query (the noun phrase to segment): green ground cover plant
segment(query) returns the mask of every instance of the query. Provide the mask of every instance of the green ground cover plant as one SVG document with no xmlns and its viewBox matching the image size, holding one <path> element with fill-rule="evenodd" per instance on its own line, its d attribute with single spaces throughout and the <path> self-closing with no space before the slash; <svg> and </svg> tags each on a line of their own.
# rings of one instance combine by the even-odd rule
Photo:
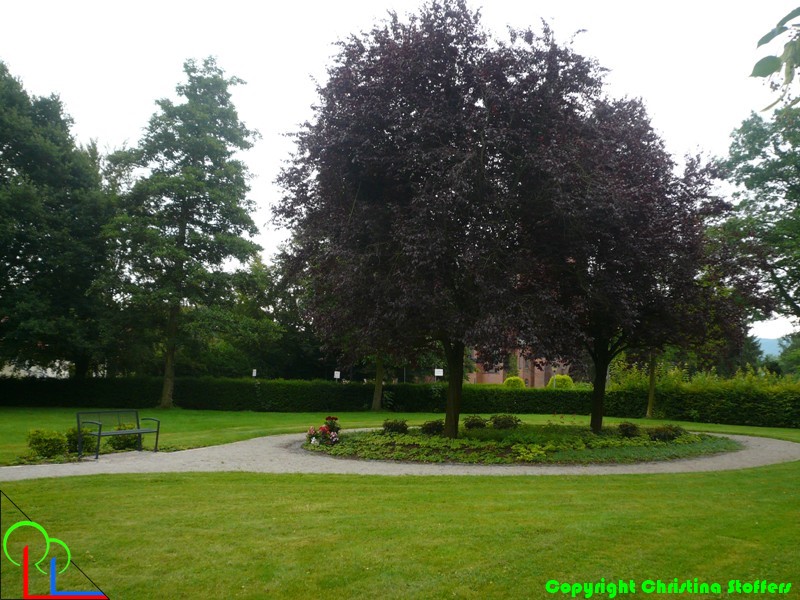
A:
<svg viewBox="0 0 800 600">
<path fill-rule="evenodd" d="M 584 426 L 552 424 L 542 425 L 529 425 L 513 427 L 462 429 L 459 439 L 451 439 L 424 433 L 420 427 L 406 433 L 387 431 L 365 431 L 345 433 L 338 438 L 336 444 L 306 443 L 304 447 L 309 450 L 324 452 L 333 456 L 378 460 L 392 460 L 422 462 L 450 462 L 480 464 L 515 464 L 520 463 L 565 464 L 626 463 L 675 459 L 737 450 L 742 447 L 735 441 L 705 434 L 690 434 L 681 427 L 669 424 L 640 429 L 639 435 L 630 436 L 628 431 L 620 432 L 617 427 L 607 427 L 599 436 Z M 510 419 L 500 419 L 499 423 L 506 425 Z"/>
<path fill-rule="evenodd" d="M 731 579 L 797 581 L 796 523 L 800 481 L 800 462 L 741 471 L 665 475 L 524 477 L 399 477 L 225 473 L 110 475 L 2 483 L 0 487 L 32 518 L 72 548 L 74 561 L 113 598 L 158 599 L 233 598 L 240 599 L 329 597 L 333 581 L 339 596 L 348 598 L 465 599 L 556 598 L 543 592 L 546 580 L 580 581 L 689 578 L 725 582 Z M 18 572 L 3 568 L 2 589 L 12 597 L 19 592 Z M 14 507 L 0 501 L 3 528 L 21 518 Z M 135 524 L 136 536 L 126 524 Z"/>
</svg>

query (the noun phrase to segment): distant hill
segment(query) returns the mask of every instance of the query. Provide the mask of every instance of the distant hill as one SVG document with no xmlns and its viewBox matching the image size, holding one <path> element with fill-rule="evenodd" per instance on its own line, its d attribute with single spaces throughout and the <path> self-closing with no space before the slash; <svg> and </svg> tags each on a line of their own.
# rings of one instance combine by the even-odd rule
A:
<svg viewBox="0 0 800 600">
<path fill-rule="evenodd" d="M 757 338 L 765 357 L 771 355 L 775 357 L 779 356 L 781 351 L 779 345 L 779 339 Z"/>
</svg>

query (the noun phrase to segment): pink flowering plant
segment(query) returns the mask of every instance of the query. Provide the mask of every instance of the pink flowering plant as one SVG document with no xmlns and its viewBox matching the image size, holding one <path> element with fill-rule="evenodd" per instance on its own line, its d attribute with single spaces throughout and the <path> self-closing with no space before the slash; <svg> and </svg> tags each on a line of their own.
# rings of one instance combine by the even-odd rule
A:
<svg viewBox="0 0 800 600">
<path fill-rule="evenodd" d="M 339 440 L 339 436 L 340 426 L 338 422 L 338 417 L 332 416 L 328 416 L 325 420 L 325 424 L 317 428 L 311 426 L 306 435 L 306 440 L 308 444 L 315 445 L 322 445 L 331 446 L 337 444 Z"/>
</svg>

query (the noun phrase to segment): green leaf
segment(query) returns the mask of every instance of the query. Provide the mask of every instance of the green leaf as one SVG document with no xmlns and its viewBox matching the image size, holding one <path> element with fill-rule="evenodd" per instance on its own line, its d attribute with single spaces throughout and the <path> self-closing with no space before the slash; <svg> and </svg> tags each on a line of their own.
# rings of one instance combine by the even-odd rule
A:
<svg viewBox="0 0 800 600">
<path fill-rule="evenodd" d="M 781 27 L 785 25 L 789 21 L 800 16 L 800 7 L 793 10 L 782 19 L 778 22 L 777 27 Z"/>
<path fill-rule="evenodd" d="M 767 77 L 779 71 L 782 65 L 781 59 L 776 56 L 767 56 L 758 61 L 754 67 L 750 77 Z"/>
<path fill-rule="evenodd" d="M 758 41 L 757 48 L 773 40 L 774 38 L 788 30 L 788 28 L 784 26 L 780 26 L 775 28 L 768 33 L 764 36 Z"/>
</svg>

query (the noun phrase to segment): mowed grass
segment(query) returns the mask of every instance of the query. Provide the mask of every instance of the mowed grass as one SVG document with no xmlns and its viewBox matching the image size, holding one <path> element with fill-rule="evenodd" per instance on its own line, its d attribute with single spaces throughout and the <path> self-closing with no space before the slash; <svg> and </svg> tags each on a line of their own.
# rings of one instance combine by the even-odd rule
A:
<svg viewBox="0 0 800 600">
<path fill-rule="evenodd" d="M 280 413 L 216 411 L 142 409 L 139 415 L 161 419 L 160 448 L 167 450 L 184 449 L 222 444 L 261 436 L 288 433 L 304 433 L 310 425 L 320 426 L 329 413 Z M 75 413 L 87 409 L 73 408 L 30 408 L 0 407 L 0 465 L 10 465 L 19 457 L 28 454 L 27 433 L 34 428 L 63 431 L 76 426 Z M 752 427 L 655 420 L 606 418 L 604 422 L 613 423 L 627 420 L 647 426 L 669 423 L 677 423 L 692 431 L 754 435 L 800 442 L 800 430 L 790 429 Z M 410 425 L 417 426 L 429 420 L 442 419 L 443 415 L 438 413 L 346 412 L 336 414 L 344 428 L 380 427 L 385 419 L 406 419 Z M 589 426 L 589 416 L 533 415 L 518 415 L 528 424 L 565 423 Z M 152 448 L 154 435 L 146 435 L 144 448 Z"/>
<path fill-rule="evenodd" d="M 800 516 L 800 462 L 749 470 L 693 474 L 565 477 L 400 477 L 248 474 L 235 473 L 98 476 L 3 483 L 1 489 L 52 536 L 68 542 L 76 563 L 113 599 L 210 598 L 566 598 L 545 593 L 544 584 L 551 579 L 567 582 L 662 579 L 693 578 L 725 585 L 731 579 L 794 582 L 791 598 L 800 582 L 800 557 L 796 549 Z M 20 597 L 20 572 L 4 561 L 2 572 L 3 597 Z M 2 532 L 22 517 L 6 499 L 2 499 Z"/>
<path fill-rule="evenodd" d="M 185 410 L 176 408 L 167 410 L 153 409 L 143 409 L 139 411 L 140 417 L 153 417 L 161 420 L 159 447 L 166 450 L 184 449 L 222 444 L 269 435 L 288 433 L 303 433 L 312 425 L 318 426 L 324 423 L 324 418 L 330 413 L 281 413 Z M 76 412 L 101 409 L 62 408 L 30 408 L 0 407 L 0 465 L 12 465 L 15 459 L 28 453 L 27 434 L 31 429 L 44 429 L 64 432 L 71 427 L 76 427 Z M 411 423 L 419 424 L 437 415 L 422 414 L 354 412 L 337 414 L 347 428 L 378 427 L 388 418 L 406 418 Z M 143 447 L 152 449 L 155 435 L 145 435 Z"/>
<path fill-rule="evenodd" d="M 800 462 L 748 470 L 690 474 L 566 477 L 395 477 L 211 473 L 96 476 L 0 483 L 0 488 L 33 520 L 70 546 L 74 560 L 112 599 L 186 598 L 566 598 L 545 593 L 544 584 L 551 579 L 566 582 L 692 578 L 725 586 L 730 579 L 793 582 L 792 598 L 800 585 L 800 555 L 796 552 L 800 505 Z M 326 415 L 169 410 L 141 412 L 162 419 L 164 442 L 173 447 L 203 446 L 270 434 L 305 431 L 309 425 L 320 425 Z M 66 430 L 78 409 L 1 409 L 0 414 L 0 457 L 14 457 L 26 451 L 25 434 L 32 427 Z M 441 414 L 339 413 L 344 427 L 378 427 L 385 418 L 406 418 L 414 426 Z M 768 436 L 800 442 L 800 431 L 686 423 L 691 430 Z M 0 555 L 0 598 L 21 597 L 20 572 Z M 24 516 L 4 497 L 0 502 L 0 535 Z M 61 589 L 91 589 L 76 571 L 70 570 Z M 561 422 L 552 415 L 521 415 L 526 423 Z M 588 424 L 588 417 L 566 417 L 564 421 Z"/>
</svg>

